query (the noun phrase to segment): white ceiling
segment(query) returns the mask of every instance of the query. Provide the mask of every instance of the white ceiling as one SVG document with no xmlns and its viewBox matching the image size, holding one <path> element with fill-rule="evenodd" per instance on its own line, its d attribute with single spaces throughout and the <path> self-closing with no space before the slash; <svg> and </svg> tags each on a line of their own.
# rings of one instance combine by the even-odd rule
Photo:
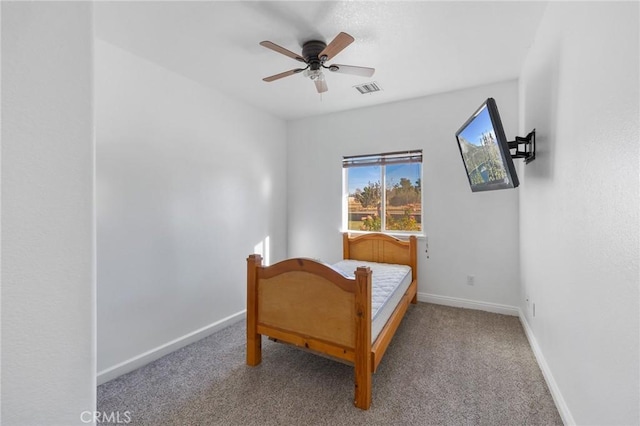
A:
<svg viewBox="0 0 640 426">
<path fill-rule="evenodd" d="M 189 2 L 146 1 L 142 2 L 95 2 L 95 28 L 97 37 L 176 72 L 285 119 L 293 119 L 428 95 L 517 78 L 547 3 L 543 2 L 423 1 L 402 2 L 258 1 L 203 1 Z M 351 34 L 356 40 L 328 63 L 373 67 L 377 70 L 371 79 L 343 74 L 325 73 L 329 91 L 319 96 L 313 82 L 299 74 L 268 83 L 261 78 L 299 67 L 300 63 L 259 45 L 259 41 L 268 40 L 297 53 L 301 53 L 301 44 L 311 39 L 320 39 L 328 43 L 341 31 Z M 352 86 L 374 81 L 384 90 L 363 96 Z"/>
</svg>

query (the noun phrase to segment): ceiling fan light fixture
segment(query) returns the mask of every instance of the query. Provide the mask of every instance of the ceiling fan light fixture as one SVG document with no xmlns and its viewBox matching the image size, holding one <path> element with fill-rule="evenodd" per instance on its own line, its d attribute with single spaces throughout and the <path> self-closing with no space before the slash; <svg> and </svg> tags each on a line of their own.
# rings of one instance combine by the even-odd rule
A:
<svg viewBox="0 0 640 426">
<path fill-rule="evenodd" d="M 316 88 L 317 92 L 321 94 L 327 91 L 328 87 L 324 77 L 324 73 L 320 73 L 316 79 L 314 81 Z"/>
<path fill-rule="evenodd" d="M 320 69 L 316 70 L 309 69 L 311 68 L 305 70 L 303 74 L 304 76 L 309 78 L 312 80 L 320 79 L 324 79 L 323 73 Z"/>
</svg>

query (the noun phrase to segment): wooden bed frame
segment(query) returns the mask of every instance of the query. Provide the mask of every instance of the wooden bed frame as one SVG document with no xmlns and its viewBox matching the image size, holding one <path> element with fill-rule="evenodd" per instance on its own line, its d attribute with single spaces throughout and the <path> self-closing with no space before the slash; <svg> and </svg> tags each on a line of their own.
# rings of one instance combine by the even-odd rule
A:
<svg viewBox="0 0 640 426">
<path fill-rule="evenodd" d="M 412 269 L 412 282 L 375 341 L 371 343 L 371 270 L 367 267 L 358 267 L 353 278 L 347 278 L 326 264 L 305 258 L 288 259 L 267 267 L 262 266 L 262 257 L 257 254 L 250 255 L 247 260 L 247 365 L 255 366 L 261 363 L 261 336 L 265 335 L 274 340 L 285 342 L 353 365 L 355 372 L 355 406 L 365 410 L 370 408 L 372 389 L 372 374 L 377 368 L 410 303 L 417 303 L 417 239 L 412 235 L 407 242 L 382 234 L 365 234 L 352 237 L 346 232 L 343 236 L 343 258 L 374 262 L 410 265 Z"/>
</svg>

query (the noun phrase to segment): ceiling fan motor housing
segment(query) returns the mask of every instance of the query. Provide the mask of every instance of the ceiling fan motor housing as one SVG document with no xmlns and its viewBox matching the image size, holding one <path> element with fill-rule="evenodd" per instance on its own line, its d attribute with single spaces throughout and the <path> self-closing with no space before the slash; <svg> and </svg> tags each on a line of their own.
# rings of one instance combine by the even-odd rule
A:
<svg viewBox="0 0 640 426">
<path fill-rule="evenodd" d="M 310 65 L 310 69 L 314 71 L 320 69 L 323 62 L 318 56 L 326 47 L 326 43 L 322 41 L 316 40 L 311 40 L 303 44 L 302 54 L 306 62 Z"/>
</svg>

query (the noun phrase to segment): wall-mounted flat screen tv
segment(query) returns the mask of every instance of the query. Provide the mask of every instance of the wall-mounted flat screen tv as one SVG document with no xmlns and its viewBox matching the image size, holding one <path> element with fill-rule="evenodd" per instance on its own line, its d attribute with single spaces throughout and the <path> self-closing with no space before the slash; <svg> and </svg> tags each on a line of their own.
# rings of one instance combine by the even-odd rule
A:
<svg viewBox="0 0 640 426">
<path fill-rule="evenodd" d="M 457 142 L 471 188 L 472 192 L 514 188 L 518 186 L 519 182 L 512 159 L 496 103 L 493 98 L 488 98 L 462 126 L 456 133 Z"/>
</svg>

